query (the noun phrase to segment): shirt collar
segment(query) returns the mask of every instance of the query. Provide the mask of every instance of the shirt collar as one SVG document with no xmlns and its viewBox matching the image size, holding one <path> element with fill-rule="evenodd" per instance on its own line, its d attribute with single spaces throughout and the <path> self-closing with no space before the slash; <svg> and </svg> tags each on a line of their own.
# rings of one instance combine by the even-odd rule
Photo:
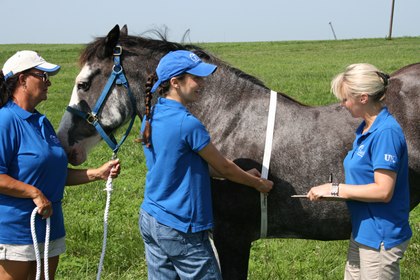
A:
<svg viewBox="0 0 420 280">
<path fill-rule="evenodd" d="M 369 134 L 377 130 L 383 122 L 387 119 L 390 114 L 387 107 L 385 106 L 384 106 L 374 121 L 372 125 L 369 130 L 365 133 L 363 134 L 365 135 Z M 364 127 L 367 124 L 365 123 L 367 122 L 363 121 L 358 128 L 356 132 L 356 134 L 361 135 Z"/>
<path fill-rule="evenodd" d="M 187 110 L 185 106 L 181 103 L 177 101 L 170 99 L 159 97 L 158 102 L 158 104 L 174 108 L 179 109 Z"/>
<path fill-rule="evenodd" d="M 26 120 L 33 116 L 35 116 L 40 115 L 40 114 L 36 109 L 34 113 L 32 113 L 27 111 L 18 106 L 16 103 L 11 100 L 9 100 L 5 105 L 5 106 L 15 113 L 22 119 Z"/>
</svg>

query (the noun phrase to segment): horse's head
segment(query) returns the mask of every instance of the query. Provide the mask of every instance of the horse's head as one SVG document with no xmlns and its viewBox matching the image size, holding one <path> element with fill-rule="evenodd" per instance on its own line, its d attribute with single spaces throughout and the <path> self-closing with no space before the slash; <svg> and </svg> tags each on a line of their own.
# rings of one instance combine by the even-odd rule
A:
<svg viewBox="0 0 420 280">
<path fill-rule="evenodd" d="M 74 165 L 78 165 L 82 163 L 86 160 L 88 151 L 101 140 L 101 134 L 94 128 L 99 126 L 107 136 L 111 134 L 129 120 L 138 111 L 135 104 L 137 102 L 127 93 L 132 90 L 128 83 L 124 84 L 126 70 L 120 67 L 125 67 L 124 62 L 131 55 L 128 53 L 122 53 L 119 44 L 120 39 L 127 35 L 127 29 L 125 25 L 120 31 L 118 24 L 105 37 L 97 39 L 86 47 L 80 58 L 81 70 L 76 79 L 68 109 L 63 116 L 58 131 L 58 135 L 62 144 L 68 155 L 69 162 Z M 115 59 L 120 60 L 121 66 L 116 65 Z M 123 73 L 122 76 L 117 73 Z M 101 102 L 97 100 L 104 100 Z"/>
<path fill-rule="evenodd" d="M 158 31 L 152 32 L 160 38 L 154 39 L 128 35 L 126 25 L 120 30 L 117 24 L 106 36 L 97 38 L 86 47 L 80 57 L 81 70 L 76 79 L 68 109 L 61 121 L 58 131 L 58 135 L 62 144 L 68 155 L 69 162 L 74 165 L 78 165 L 84 162 L 90 149 L 96 145 L 103 138 L 111 146 L 109 136 L 126 123 L 136 114 L 141 118 L 144 111 L 144 94 L 145 86 L 148 76 L 154 72 L 161 57 L 170 51 L 179 50 L 187 50 L 194 51 L 202 60 L 215 59 L 209 63 L 218 64 L 217 60 L 195 45 L 185 45 L 167 41 L 166 35 Z M 114 82 L 110 83 L 110 79 L 116 75 Z M 121 66 L 121 74 L 117 75 Z M 156 93 L 153 98 L 158 98 Z"/>
</svg>

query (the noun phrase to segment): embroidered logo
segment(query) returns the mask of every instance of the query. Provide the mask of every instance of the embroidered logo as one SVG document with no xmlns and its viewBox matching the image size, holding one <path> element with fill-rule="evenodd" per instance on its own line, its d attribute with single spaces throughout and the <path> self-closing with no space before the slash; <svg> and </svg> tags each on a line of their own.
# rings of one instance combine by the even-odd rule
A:
<svg viewBox="0 0 420 280">
<path fill-rule="evenodd" d="M 199 58 L 196 54 L 192 53 L 190 55 L 190 59 L 194 62 L 198 62 L 200 59 Z"/>
<path fill-rule="evenodd" d="M 59 144 L 60 142 L 58 138 L 54 135 L 50 135 L 50 140 L 55 144 Z"/>
<path fill-rule="evenodd" d="M 385 161 L 393 163 L 396 163 L 397 159 L 396 156 L 395 156 L 389 154 L 385 154 L 384 157 Z"/>
<path fill-rule="evenodd" d="M 363 157 L 365 153 L 364 149 L 364 145 L 363 145 L 359 146 L 359 147 L 357 151 L 357 155 L 361 157 Z"/>
</svg>

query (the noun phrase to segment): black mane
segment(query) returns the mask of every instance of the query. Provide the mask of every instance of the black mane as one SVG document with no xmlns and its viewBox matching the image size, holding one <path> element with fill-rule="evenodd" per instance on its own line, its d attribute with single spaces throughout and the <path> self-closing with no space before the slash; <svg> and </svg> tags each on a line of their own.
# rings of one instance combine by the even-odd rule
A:
<svg viewBox="0 0 420 280">
<path fill-rule="evenodd" d="M 196 45 L 192 44 L 186 44 L 168 41 L 166 35 L 156 30 L 148 31 L 158 37 L 158 39 L 149 38 L 140 36 L 133 36 L 129 35 L 120 37 L 119 42 L 124 48 L 125 55 L 135 55 L 139 53 L 138 45 L 149 51 L 143 54 L 150 56 L 161 56 L 162 53 L 166 53 L 177 50 L 188 50 L 193 52 L 202 59 L 210 63 L 216 64 L 220 67 L 224 67 L 235 73 L 239 77 L 264 88 L 268 89 L 262 81 L 255 77 L 246 73 L 241 70 L 231 66 L 226 62 L 219 59 L 207 51 Z M 107 55 L 103 55 L 103 52 L 97 51 L 105 48 L 107 37 L 98 37 L 92 42 L 88 44 L 80 56 L 79 63 L 81 66 L 96 56 L 100 59 L 105 59 Z"/>
</svg>

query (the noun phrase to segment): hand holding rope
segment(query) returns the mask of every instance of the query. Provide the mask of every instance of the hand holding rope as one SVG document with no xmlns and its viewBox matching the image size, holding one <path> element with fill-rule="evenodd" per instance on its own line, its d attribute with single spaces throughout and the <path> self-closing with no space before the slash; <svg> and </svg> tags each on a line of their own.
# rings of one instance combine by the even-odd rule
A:
<svg viewBox="0 0 420 280">
<path fill-rule="evenodd" d="M 109 210 L 111 199 L 111 194 L 113 190 L 112 180 L 113 182 L 113 180 L 111 172 L 110 173 L 107 180 L 105 189 L 104 189 L 107 193 L 106 203 L 104 212 L 103 233 L 103 238 L 102 251 L 98 267 L 97 280 L 101 279 L 101 274 L 103 266 L 104 259 L 106 251 L 107 240 L 108 218 L 109 214 Z M 111 160 L 115 160 L 117 157 L 116 153 L 113 153 Z"/>
<path fill-rule="evenodd" d="M 39 208 L 37 207 L 36 206 L 32 212 L 30 221 L 31 227 L 31 231 L 33 242 L 36 260 L 36 266 L 37 264 L 36 273 L 36 280 L 40 280 L 41 276 L 41 260 L 36 233 L 35 226 L 35 217 L 37 213 Z M 45 280 L 49 280 L 49 266 L 48 262 L 49 254 L 49 250 L 50 228 L 50 219 L 49 216 L 46 220 L 46 232 L 44 250 L 44 278 Z M 42 214 L 47 216 L 48 212 L 44 212 L 49 210 L 44 210 Z"/>
</svg>

